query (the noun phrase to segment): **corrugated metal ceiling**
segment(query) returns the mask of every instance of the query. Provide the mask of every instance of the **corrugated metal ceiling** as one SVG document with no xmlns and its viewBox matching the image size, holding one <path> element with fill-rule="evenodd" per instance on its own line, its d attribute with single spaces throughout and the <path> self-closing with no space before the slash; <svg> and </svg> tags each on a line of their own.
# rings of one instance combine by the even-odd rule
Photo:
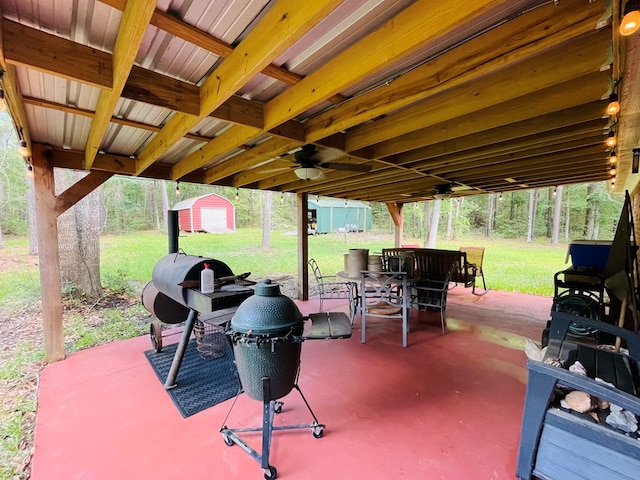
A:
<svg viewBox="0 0 640 480">
<path fill-rule="evenodd" d="M 437 8 L 455 17 L 464 8 L 479 10 L 442 34 L 432 35 L 433 26 L 424 23 L 424 44 L 365 76 L 342 83 L 332 98 L 312 102 L 292 118 L 298 125 L 288 125 L 304 135 L 296 144 L 299 133 L 269 133 L 246 128 L 245 142 L 218 149 L 193 173 L 205 174 L 208 168 L 225 163 L 223 159 L 251 154 L 256 145 L 283 142 L 281 148 L 274 148 L 273 159 L 304 143 L 305 121 L 374 87 L 382 91 L 401 74 L 425 63 L 436 65 L 433 58 L 466 50 L 466 41 L 483 37 L 489 29 L 510 32 L 507 24 L 520 14 L 544 17 L 553 7 L 559 12 L 557 20 L 568 32 L 562 37 L 572 41 L 571 29 L 577 29 L 582 19 L 564 19 L 571 10 L 566 4 L 585 10 L 601 9 L 601 17 L 606 18 L 608 1 L 564 0 L 557 7 L 553 1 L 514 0 L 490 2 L 490 7 L 483 7 L 484 2 L 439 2 Z M 137 50 L 136 66 L 198 87 L 215 72 L 235 46 L 250 36 L 277 2 L 262 0 L 161 0 Z M 272 60 L 273 74 L 259 73 L 249 80 L 235 93 L 254 102 L 251 108 L 262 105 L 266 108 L 300 79 L 314 76 L 335 58 L 349 58 L 351 62 L 364 64 L 375 63 L 383 53 L 383 49 L 371 48 L 358 58 L 350 58 L 348 50 L 382 27 L 404 35 L 405 24 L 391 20 L 409 7 L 427 10 L 435 7 L 434 3 L 405 0 L 350 0 L 341 2 L 288 48 Z M 74 151 L 84 151 L 102 88 L 35 68 L 27 62 L 15 64 L 19 89 L 23 97 L 30 140 Z M 0 0 L 3 18 L 111 54 L 115 47 L 126 0 Z M 103 137 L 100 149 L 111 154 L 136 157 L 145 151 L 157 133 L 177 113 L 160 102 L 144 101 L 139 98 L 120 98 L 112 114 L 113 118 Z M 238 122 L 206 117 L 189 129 L 190 137 L 180 140 L 162 152 L 157 163 L 167 166 L 178 164 L 217 137 L 236 134 Z M 241 181 L 238 172 L 218 180 L 224 184 L 241 184 L 252 187 L 314 192 L 314 187 L 297 183 L 287 170 L 273 178 L 247 167 Z M 417 181 L 424 177 L 428 182 L 456 182 L 457 170 L 441 171 L 434 177 L 430 170 L 407 163 L 407 167 L 392 169 L 389 173 L 413 174 Z M 373 171 L 401 164 L 390 158 L 373 158 L 361 152 L 347 152 L 354 163 L 372 160 Z M 487 179 L 471 189 L 472 193 L 512 189 L 515 185 Z M 408 191 L 399 201 L 429 198 L 429 194 L 412 187 L 405 181 Z M 396 115 L 419 104 L 394 104 L 380 117 Z M 513 51 L 534 48 L 518 44 L 525 33 L 503 38 L 506 46 L 513 42 Z M 424 104 L 446 97 L 448 90 L 441 87 L 435 95 L 415 97 Z M 495 70 L 515 65 L 507 52 L 501 60 L 486 58 L 496 64 Z M 188 41 L 173 34 L 165 25 L 173 21 L 170 27 L 199 40 Z M 359 188 L 344 186 L 344 195 L 363 198 Z M 256 168 L 270 159 L 255 153 Z M 424 70 L 446 81 L 448 73 Z M 287 36 L 289 32 L 274 27 L 273 36 Z M 208 49 L 195 43 L 218 42 L 217 47 Z M 317 193 L 335 194 L 335 189 L 318 187 Z M 335 77 L 341 77 L 344 63 L 335 65 Z M 606 81 L 600 89 L 599 98 L 608 94 Z M 543 178 L 521 184 L 545 185 Z M 550 63 L 548 69 L 562 69 L 566 66 Z M 545 182 L 556 185 L 560 180 L 554 176 Z M 469 90 L 481 92 L 480 84 L 473 84 Z M 324 142 L 341 149 L 340 144 L 328 139 Z M 467 73 L 470 77 L 479 66 L 473 66 Z M 577 176 L 567 177 L 568 182 L 579 181 Z M 347 143 L 350 131 L 342 129 Z M 563 108 L 577 107 L 577 100 Z M 353 124 L 355 133 L 362 121 Z M 544 40 L 532 38 L 531 45 Z M 368 142 L 372 150 L 378 142 Z M 607 21 L 605 28 L 611 28 L 612 21 Z M 366 120 L 375 123 L 377 116 Z M 494 81 L 487 77 L 487 86 Z M 530 14 L 529 9 L 541 10 Z"/>
</svg>

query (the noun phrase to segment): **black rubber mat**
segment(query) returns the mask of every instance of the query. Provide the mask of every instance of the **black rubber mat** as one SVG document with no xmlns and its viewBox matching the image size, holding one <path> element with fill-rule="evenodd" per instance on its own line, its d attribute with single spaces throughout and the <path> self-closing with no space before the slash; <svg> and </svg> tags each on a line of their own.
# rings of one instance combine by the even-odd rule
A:
<svg viewBox="0 0 640 480">
<path fill-rule="evenodd" d="M 226 400 L 236 395 L 240 389 L 240 385 L 232 349 L 227 345 L 224 356 L 210 360 L 202 359 L 196 349 L 195 342 L 192 338 L 188 345 L 176 380 L 177 386 L 167 392 L 182 415 L 186 418 Z M 165 383 L 178 344 L 165 346 L 159 353 L 154 350 L 144 352 L 161 383 Z"/>
</svg>

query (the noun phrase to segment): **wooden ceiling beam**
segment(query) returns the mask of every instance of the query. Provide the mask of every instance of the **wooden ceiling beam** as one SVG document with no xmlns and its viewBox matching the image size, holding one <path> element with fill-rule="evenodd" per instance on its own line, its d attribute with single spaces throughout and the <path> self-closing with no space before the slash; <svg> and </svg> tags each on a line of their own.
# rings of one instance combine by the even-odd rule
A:
<svg viewBox="0 0 640 480">
<path fill-rule="evenodd" d="M 532 157 L 510 159 L 505 159 L 492 163 L 459 170 L 455 167 L 437 172 L 433 174 L 449 179 L 454 182 L 466 184 L 475 180 L 479 181 L 484 178 L 497 177 L 505 178 L 507 169 L 510 177 L 518 179 L 517 175 L 524 173 L 536 175 L 538 168 L 542 168 L 546 165 L 550 165 L 554 168 L 567 168 L 574 164 L 583 165 L 590 165 L 596 160 L 604 164 L 608 162 L 606 157 L 597 149 L 593 147 L 584 147 L 565 152 L 560 152 Z"/>
<path fill-rule="evenodd" d="M 372 74 L 434 42 L 441 36 L 453 30 L 460 25 L 473 20 L 489 10 L 507 2 L 503 0 L 498 1 L 484 0 L 468 0 L 463 9 L 453 9 L 445 2 L 433 2 L 426 0 L 420 0 L 408 7 L 360 41 L 329 60 L 314 72 L 265 104 L 265 126 L 270 128 L 298 115 Z"/>
<path fill-rule="evenodd" d="M 99 150 L 113 113 L 133 67 L 148 24 L 156 6 L 157 0 L 138 0 L 134 1 L 128 1 L 120 22 L 112 56 L 113 62 L 113 75 L 112 86 L 110 90 L 102 89 L 99 95 L 96 110 L 88 135 L 85 150 L 85 168 L 90 169 Z"/>
<path fill-rule="evenodd" d="M 139 175 L 153 163 L 169 148 L 173 145 L 186 133 L 238 91 L 241 87 L 292 45 L 338 4 L 339 0 L 330 0 L 325 2 L 301 3 L 296 0 L 283 0 L 274 5 L 254 28 L 204 82 L 200 90 L 200 116 L 191 116 L 177 112 L 143 150 L 139 155 L 137 171 Z M 195 158 L 191 158 L 187 164 L 183 164 L 178 172 L 183 174 L 199 167 Z M 245 129 L 248 139 L 260 132 L 251 132 L 245 127 L 235 127 Z M 273 30 L 286 31 L 288 35 L 273 35 Z M 200 158 L 206 163 L 210 152 Z M 291 115 L 280 123 L 293 118 Z M 267 130 L 277 125 L 266 126 Z"/>
<path fill-rule="evenodd" d="M 506 134 L 500 142 L 487 144 L 480 139 L 486 136 L 486 132 L 469 136 L 414 150 L 386 158 L 391 163 L 419 168 L 426 168 L 436 165 L 449 162 L 458 157 L 463 157 L 468 160 L 484 158 L 488 156 L 507 153 L 512 153 L 550 143 L 554 144 L 586 136 L 590 136 L 598 133 L 603 136 L 605 122 L 599 117 L 598 119 L 549 129 L 547 125 L 541 125 L 546 131 L 536 132 L 529 120 L 522 123 L 527 129 L 527 135 L 518 137 Z M 503 129 L 496 129 L 499 131 L 491 132 L 492 138 L 498 138 Z M 560 116 L 550 116 L 550 120 Z"/>
<path fill-rule="evenodd" d="M 160 9 L 156 9 L 151 19 L 150 24 L 174 36 L 223 58 L 227 57 L 233 52 L 233 46 L 207 33 Z M 263 69 L 262 73 L 270 77 L 289 85 L 293 85 L 300 81 L 303 77 L 280 66 L 273 64 L 269 64 Z M 101 2 L 119 10 L 123 10 L 126 4 L 126 0 L 100 0 Z M 330 99 L 335 103 L 339 103 L 345 100 L 341 95 L 336 95 Z"/>
<path fill-rule="evenodd" d="M 596 20 L 602 13 L 602 6 L 592 3 L 577 8 L 569 2 L 561 2 L 558 6 L 550 5 L 536 9 L 518 17 L 465 43 L 459 48 L 453 49 L 369 92 L 352 98 L 306 122 L 308 140 L 314 142 L 319 138 L 356 126 L 473 79 L 478 78 L 509 62 L 516 62 L 564 42 L 573 37 L 592 31 Z"/>
<path fill-rule="evenodd" d="M 27 105 L 39 106 L 38 107 L 60 111 L 67 113 L 91 118 L 94 116 L 95 112 L 91 110 L 73 107 L 46 100 L 33 98 L 34 97 L 24 97 L 24 103 Z M 112 116 L 110 122 L 115 124 L 122 125 L 149 131 L 154 132 L 160 131 L 161 127 L 155 125 L 139 122 L 118 117 Z M 205 143 L 213 139 L 209 137 L 187 133 L 185 138 Z"/>
<path fill-rule="evenodd" d="M 591 108 L 593 103 L 600 101 L 609 83 L 609 76 L 606 71 L 593 73 L 552 87 L 525 95 L 505 102 L 501 102 L 481 110 L 417 130 L 371 146 L 369 153 L 373 158 L 383 158 L 441 142 L 445 140 L 459 139 L 463 137 L 492 129 L 508 128 L 512 124 L 529 120 L 534 121 L 538 117 L 557 114 L 562 116 L 564 111 L 583 105 L 587 108 Z M 502 138 L 498 136 L 493 138 L 492 143 L 498 142 Z M 563 106 L 563 111 L 558 110 L 559 105 Z M 599 115 L 604 115 L 604 109 Z M 362 156 L 362 152 L 356 152 Z"/>
<path fill-rule="evenodd" d="M 133 65 L 121 93 L 122 97 L 129 99 L 163 107 L 172 110 L 184 112 L 193 115 L 198 115 L 200 111 L 199 100 L 199 89 L 196 85 L 163 75 L 141 67 Z"/>
<path fill-rule="evenodd" d="M 205 177 L 207 183 L 214 183 L 224 178 L 232 176 L 241 171 L 251 168 L 257 167 L 268 162 L 269 159 L 275 158 L 290 150 L 298 147 L 301 143 L 279 138 L 272 138 L 250 149 L 235 156 L 229 160 L 206 170 Z"/>
<path fill-rule="evenodd" d="M 352 152 L 424 128 L 438 125 L 446 121 L 494 106 L 501 103 L 545 90 L 548 91 L 556 85 L 563 84 L 572 79 L 585 77 L 593 72 L 600 72 L 607 55 L 607 32 L 602 31 L 589 34 L 578 38 L 558 48 L 544 52 L 524 62 L 510 63 L 497 70 L 490 77 L 482 77 L 449 90 L 442 94 L 378 120 L 355 127 L 346 133 L 346 150 Z M 598 95 L 598 99 L 606 92 L 608 81 L 604 81 Z"/>
<path fill-rule="evenodd" d="M 583 137 L 569 141 L 553 142 L 551 139 L 546 143 L 539 146 L 499 153 L 487 152 L 483 155 L 469 155 L 459 154 L 437 162 L 423 164 L 423 169 L 434 174 L 454 168 L 459 172 L 463 171 L 467 168 L 487 167 L 496 164 L 530 158 L 538 158 L 545 155 L 556 154 L 560 154 L 580 148 L 588 148 L 593 149 L 598 152 L 601 156 L 605 157 L 605 152 L 602 135 L 599 131 L 597 134 L 587 138 Z"/>
<path fill-rule="evenodd" d="M 21 24 L 4 18 L 2 33 L 3 54 L 7 63 L 24 66 L 97 87 L 109 89 L 113 88 L 113 66 L 111 55 L 101 51 Z"/>
</svg>

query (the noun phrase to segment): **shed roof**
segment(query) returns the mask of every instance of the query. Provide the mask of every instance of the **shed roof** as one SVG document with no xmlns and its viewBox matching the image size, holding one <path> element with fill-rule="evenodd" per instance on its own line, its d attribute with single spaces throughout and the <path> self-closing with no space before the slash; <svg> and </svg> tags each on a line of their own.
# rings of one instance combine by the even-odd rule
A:
<svg viewBox="0 0 640 480">
<path fill-rule="evenodd" d="M 192 208 L 195 203 L 199 200 L 211 196 L 215 196 L 229 203 L 231 203 L 229 200 L 222 196 L 215 193 L 206 194 L 182 200 L 178 202 L 173 206 L 172 210 L 184 210 Z"/>
<path fill-rule="evenodd" d="M 309 199 L 308 204 L 321 208 L 324 207 L 341 207 L 362 208 L 366 208 L 367 204 L 363 202 L 353 200 L 345 202 L 345 200 L 333 199 L 328 199 L 324 198 L 322 199 Z"/>
<path fill-rule="evenodd" d="M 0 50 L 1 85 L 18 133 L 33 152 L 45 152 L 55 166 L 112 172 L 117 174 L 374 201 L 403 203 L 431 199 L 443 186 L 458 196 L 610 179 L 609 152 L 602 141 L 610 130 L 618 134 L 618 192 L 638 182 L 631 174 L 631 150 L 639 144 L 640 84 L 638 78 L 638 34 L 624 38 L 618 34 L 621 0 L 455 0 L 445 1 L 375 0 L 304 2 L 297 0 L 137 0 L 0 0 L 2 19 Z M 300 180 L 293 171 L 297 164 L 292 153 L 306 143 L 316 145 L 322 176 L 315 181 Z M 623 110 L 612 118 L 603 115 L 610 92 L 620 95 Z"/>
</svg>

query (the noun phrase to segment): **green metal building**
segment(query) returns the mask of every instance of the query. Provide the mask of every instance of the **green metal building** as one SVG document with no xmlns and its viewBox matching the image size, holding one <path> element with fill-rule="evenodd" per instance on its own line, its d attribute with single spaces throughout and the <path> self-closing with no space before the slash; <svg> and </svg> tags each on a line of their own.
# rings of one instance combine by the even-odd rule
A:
<svg viewBox="0 0 640 480">
<path fill-rule="evenodd" d="M 309 199 L 308 204 L 309 226 L 315 224 L 316 233 L 367 231 L 371 229 L 371 208 L 365 203 L 351 200 L 323 199 L 313 200 Z"/>
</svg>

